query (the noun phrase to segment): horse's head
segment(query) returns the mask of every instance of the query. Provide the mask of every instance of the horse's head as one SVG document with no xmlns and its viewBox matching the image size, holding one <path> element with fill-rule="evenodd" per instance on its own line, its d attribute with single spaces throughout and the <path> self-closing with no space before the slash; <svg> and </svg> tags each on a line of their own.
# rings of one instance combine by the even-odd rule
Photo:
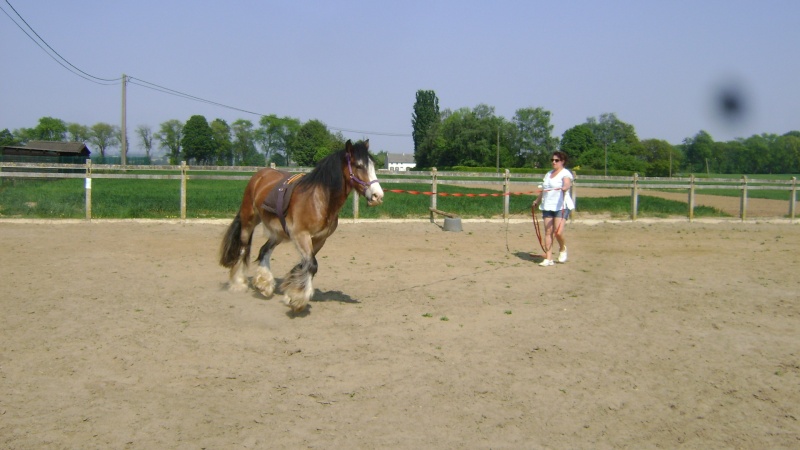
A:
<svg viewBox="0 0 800 450">
<path fill-rule="evenodd" d="M 345 150 L 349 174 L 349 178 L 353 188 L 361 195 L 365 197 L 369 206 L 375 206 L 381 204 L 383 200 L 384 192 L 378 181 L 373 158 L 369 153 L 369 140 L 362 143 L 360 142 L 354 145 L 348 139 Z"/>
</svg>

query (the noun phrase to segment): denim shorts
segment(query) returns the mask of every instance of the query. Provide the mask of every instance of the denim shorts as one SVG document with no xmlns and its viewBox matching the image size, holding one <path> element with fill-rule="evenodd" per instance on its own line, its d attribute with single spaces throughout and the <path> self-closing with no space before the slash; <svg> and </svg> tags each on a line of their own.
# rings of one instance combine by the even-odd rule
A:
<svg viewBox="0 0 800 450">
<path fill-rule="evenodd" d="M 553 211 L 543 210 L 542 213 L 543 218 L 561 218 L 564 220 L 568 219 L 571 211 L 569 209 L 565 209 L 560 211 Z"/>
</svg>

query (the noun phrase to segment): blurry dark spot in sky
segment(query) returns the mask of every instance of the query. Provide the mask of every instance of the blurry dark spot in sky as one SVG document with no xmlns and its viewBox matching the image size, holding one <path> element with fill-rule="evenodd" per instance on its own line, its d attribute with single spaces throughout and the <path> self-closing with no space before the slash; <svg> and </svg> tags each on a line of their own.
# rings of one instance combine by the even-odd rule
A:
<svg viewBox="0 0 800 450">
<path fill-rule="evenodd" d="M 713 109 L 716 117 L 725 125 L 730 126 L 740 126 L 749 118 L 750 110 L 748 96 L 744 87 L 741 83 L 731 82 L 725 82 L 718 85 L 715 93 Z"/>
</svg>

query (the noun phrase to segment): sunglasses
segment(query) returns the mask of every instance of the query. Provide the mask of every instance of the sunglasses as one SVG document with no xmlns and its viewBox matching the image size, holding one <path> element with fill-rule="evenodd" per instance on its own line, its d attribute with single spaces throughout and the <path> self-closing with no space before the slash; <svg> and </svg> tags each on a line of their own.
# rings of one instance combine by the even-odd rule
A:
<svg viewBox="0 0 800 450">
<path fill-rule="evenodd" d="M 551 159 L 551 162 L 559 162 L 562 160 L 558 159 Z"/>
</svg>

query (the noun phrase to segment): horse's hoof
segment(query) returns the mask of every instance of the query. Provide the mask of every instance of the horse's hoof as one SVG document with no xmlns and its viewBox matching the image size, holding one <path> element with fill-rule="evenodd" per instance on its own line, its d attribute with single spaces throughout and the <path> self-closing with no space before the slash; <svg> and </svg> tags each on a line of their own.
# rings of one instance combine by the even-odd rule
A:
<svg viewBox="0 0 800 450">
<path fill-rule="evenodd" d="M 242 293 L 247 291 L 249 287 L 245 284 L 239 283 L 231 283 L 228 288 L 229 292 L 236 293 Z"/>
<path fill-rule="evenodd" d="M 270 288 L 268 289 L 258 289 L 259 291 L 264 297 L 269 298 L 274 294 L 274 288 Z"/>
<path fill-rule="evenodd" d="M 298 313 L 304 311 L 307 304 L 300 299 L 293 299 L 286 295 L 285 294 L 282 301 L 286 306 L 290 307 L 293 313 Z"/>
<path fill-rule="evenodd" d="M 270 282 L 259 277 L 257 277 L 253 284 L 255 289 L 259 291 L 260 293 L 266 297 L 270 297 L 273 295 L 275 286 L 274 281 Z"/>
</svg>

